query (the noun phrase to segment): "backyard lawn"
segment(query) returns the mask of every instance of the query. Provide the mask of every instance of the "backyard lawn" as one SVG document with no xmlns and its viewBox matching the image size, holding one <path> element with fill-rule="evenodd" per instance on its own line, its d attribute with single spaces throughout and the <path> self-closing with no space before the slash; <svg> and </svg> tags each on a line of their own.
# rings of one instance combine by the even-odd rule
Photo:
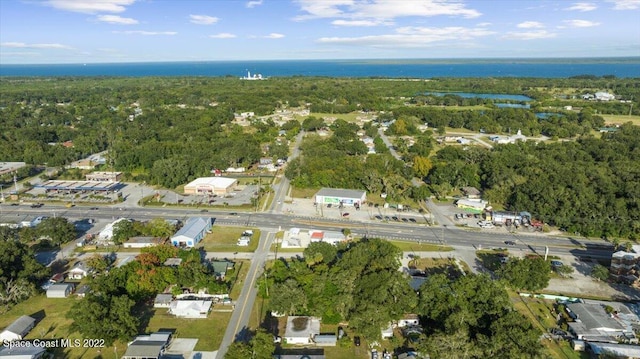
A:
<svg viewBox="0 0 640 359">
<path fill-rule="evenodd" d="M 71 319 L 66 318 L 66 314 L 74 303 L 79 300 L 74 297 L 70 298 L 48 298 L 42 293 L 16 305 L 8 312 L 0 316 L 0 328 L 4 328 L 13 322 L 14 320 L 23 315 L 28 315 L 34 317 L 37 321 L 36 325 L 27 336 L 26 339 L 44 338 L 49 339 L 101 339 L 99 338 L 85 338 L 81 335 L 77 333 L 70 333 Z M 66 358 L 70 359 L 81 358 L 94 358 L 99 356 L 101 352 L 116 352 L 122 355 L 126 349 L 126 343 L 115 342 L 115 351 L 113 345 L 107 348 L 69 348 L 65 349 L 59 348 L 53 352 L 55 358 Z M 114 354 L 107 354 L 107 356 Z"/>
<path fill-rule="evenodd" d="M 167 313 L 168 309 L 155 309 L 155 313 L 150 319 L 147 328 L 147 332 L 154 332 L 163 329 L 169 329 L 174 331 L 174 336 L 181 338 L 197 338 L 198 341 L 195 347 L 195 351 L 211 351 L 218 350 L 231 317 L 232 312 L 222 312 L 212 311 L 206 319 L 185 319 L 177 318 L 172 315 Z M 222 305 L 220 304 L 215 304 L 214 307 Z"/>
</svg>

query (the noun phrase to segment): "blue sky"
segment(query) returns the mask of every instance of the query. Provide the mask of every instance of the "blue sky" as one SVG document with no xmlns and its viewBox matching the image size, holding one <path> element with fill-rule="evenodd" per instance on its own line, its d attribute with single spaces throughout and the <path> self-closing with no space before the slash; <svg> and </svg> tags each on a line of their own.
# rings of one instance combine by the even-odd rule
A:
<svg viewBox="0 0 640 359">
<path fill-rule="evenodd" d="M 640 56 L 640 0 L 562 1 L 475 0 L 196 0 L 0 0 L 0 64 L 73 63 L 118 62 L 313 59 L 489 58 L 556 57 L 603 57 Z"/>
</svg>

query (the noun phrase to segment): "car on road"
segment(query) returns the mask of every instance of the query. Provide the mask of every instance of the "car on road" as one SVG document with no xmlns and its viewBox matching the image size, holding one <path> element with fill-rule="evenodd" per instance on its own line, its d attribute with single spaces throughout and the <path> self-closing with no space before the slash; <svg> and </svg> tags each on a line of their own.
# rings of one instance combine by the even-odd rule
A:
<svg viewBox="0 0 640 359">
<path fill-rule="evenodd" d="M 205 213 L 203 212 L 208 212 L 208 209 L 203 209 L 199 211 L 202 212 Z"/>
<path fill-rule="evenodd" d="M 236 212 L 232 212 L 228 214 L 234 216 L 238 215 L 238 213 Z"/>
<path fill-rule="evenodd" d="M 39 208 L 43 206 L 45 204 L 41 203 L 35 203 L 30 206 L 32 208 Z"/>
<path fill-rule="evenodd" d="M 88 209 L 93 210 L 97 210 L 100 208 L 96 207 L 91 207 Z"/>
<path fill-rule="evenodd" d="M 506 245 L 514 245 L 517 243 L 514 241 L 508 240 L 504 242 Z"/>
<path fill-rule="evenodd" d="M 17 206 L 20 204 L 16 203 L 11 203 L 10 206 Z"/>
<path fill-rule="evenodd" d="M 563 266 L 563 262 L 556 260 L 552 260 L 551 262 L 551 266 L 555 268 L 558 268 Z"/>
<path fill-rule="evenodd" d="M 343 212 L 342 217 L 348 217 L 349 215 L 349 213 L 344 213 Z"/>
<path fill-rule="evenodd" d="M 355 336 L 354 339 L 354 345 L 356 346 L 360 346 L 361 344 L 361 340 L 359 336 Z"/>
</svg>

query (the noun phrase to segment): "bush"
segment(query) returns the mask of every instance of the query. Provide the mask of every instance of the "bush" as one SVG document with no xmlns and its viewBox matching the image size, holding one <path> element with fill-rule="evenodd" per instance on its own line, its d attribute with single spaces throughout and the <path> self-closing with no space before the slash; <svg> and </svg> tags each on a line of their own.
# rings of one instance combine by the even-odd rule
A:
<svg viewBox="0 0 640 359">
<path fill-rule="evenodd" d="M 591 274 L 592 277 L 598 280 L 605 281 L 609 278 L 609 269 L 599 264 L 598 264 L 593 267 Z"/>
</svg>

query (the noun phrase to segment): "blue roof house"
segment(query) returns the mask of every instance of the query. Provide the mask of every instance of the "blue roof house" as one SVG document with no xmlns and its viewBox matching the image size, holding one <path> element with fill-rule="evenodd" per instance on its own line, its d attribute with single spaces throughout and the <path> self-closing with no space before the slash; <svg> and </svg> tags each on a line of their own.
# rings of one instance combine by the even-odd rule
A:
<svg viewBox="0 0 640 359">
<path fill-rule="evenodd" d="M 203 217 L 195 217 L 187 220 L 187 221 L 183 227 L 171 237 L 171 242 L 174 246 L 185 247 L 189 248 L 193 247 L 203 239 L 208 231 L 212 228 L 212 223 L 211 218 Z"/>
</svg>

